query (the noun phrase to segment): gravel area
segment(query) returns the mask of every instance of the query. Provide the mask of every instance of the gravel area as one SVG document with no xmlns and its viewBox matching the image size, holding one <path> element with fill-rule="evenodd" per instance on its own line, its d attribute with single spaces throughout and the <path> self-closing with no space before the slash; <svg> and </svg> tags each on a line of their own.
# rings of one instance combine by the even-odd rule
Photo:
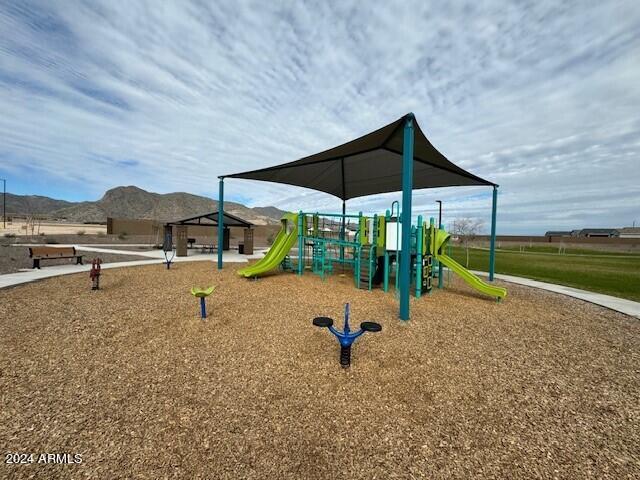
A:
<svg viewBox="0 0 640 480">
<path fill-rule="evenodd" d="M 100 291 L 91 292 L 87 275 L 70 275 L 0 291 L 0 451 L 7 452 L 83 454 L 81 465 L 0 465 L 0 478 L 205 478 L 228 479 L 519 478 L 615 479 L 640 477 L 640 325 L 638 320 L 581 301 L 509 284 L 509 296 L 501 305 L 476 294 L 456 280 L 451 288 L 412 301 L 412 321 L 401 324 L 395 294 L 355 289 L 348 278 L 335 276 L 323 281 L 313 275 L 280 274 L 253 281 L 235 276 L 236 265 L 217 273 L 210 262 L 177 263 L 169 271 L 158 265 L 104 271 Z M 365 335 L 354 343 L 352 368 L 343 371 L 338 364 L 338 343 L 327 332 L 310 325 L 313 317 L 326 314 L 341 323 L 343 302 L 351 302 L 352 324 L 371 319 L 384 325 L 382 333 Z M 209 319 L 200 321 L 197 301 L 188 293 L 191 285 L 218 287 L 208 299 Z"/>
<path fill-rule="evenodd" d="M 23 269 L 29 269 L 33 267 L 33 262 L 29 255 L 28 247 L 16 247 L 4 245 L 0 245 L 0 274 L 4 274 L 17 272 Z M 82 251 L 76 252 L 84 256 L 83 261 L 85 264 L 90 263 L 93 258 L 101 258 L 104 263 L 119 262 L 149 259 L 144 257 L 135 255 L 117 254 Z M 75 259 L 54 259 L 52 260 L 45 260 L 41 261 L 41 268 L 46 268 L 55 265 L 71 265 L 75 264 Z"/>
<path fill-rule="evenodd" d="M 26 244 L 35 243 L 39 244 L 55 242 L 52 246 L 56 244 L 143 244 L 149 244 L 151 248 L 157 239 L 155 237 L 147 235 L 131 235 L 127 236 L 109 235 L 105 234 L 101 235 L 87 234 L 83 235 L 69 234 L 56 234 L 52 235 L 24 236 L 4 237 L 1 241 L 6 242 Z"/>
</svg>

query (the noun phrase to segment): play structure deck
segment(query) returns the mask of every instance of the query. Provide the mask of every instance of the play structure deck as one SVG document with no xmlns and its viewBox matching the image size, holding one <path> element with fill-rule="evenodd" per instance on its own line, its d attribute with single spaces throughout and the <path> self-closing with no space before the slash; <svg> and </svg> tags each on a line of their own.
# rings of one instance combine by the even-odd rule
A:
<svg viewBox="0 0 640 480">
<path fill-rule="evenodd" d="M 385 293 L 393 283 L 397 291 L 399 280 L 399 266 L 405 251 L 402 247 L 401 224 L 397 221 L 401 216 L 396 202 L 384 215 L 364 216 L 361 212 L 356 215 L 332 213 L 310 213 L 306 212 L 290 213 L 283 215 L 281 228 L 272 246 L 263 259 L 252 265 L 238 271 L 239 275 L 249 278 L 255 278 L 275 270 L 292 271 L 302 275 L 309 270 L 323 278 L 331 273 L 352 271 L 356 288 L 370 289 L 381 285 Z M 451 258 L 446 252 L 451 235 L 441 228 L 436 228 L 434 218 L 430 219 L 429 225 L 424 224 L 422 216 L 418 216 L 417 225 L 411 226 L 410 243 L 411 286 L 415 297 L 431 292 L 437 278 L 439 287 L 443 286 L 443 266 L 460 276 L 470 287 L 499 301 L 507 295 L 506 289 L 485 282 Z M 291 256 L 290 252 L 297 243 L 297 255 Z"/>
</svg>

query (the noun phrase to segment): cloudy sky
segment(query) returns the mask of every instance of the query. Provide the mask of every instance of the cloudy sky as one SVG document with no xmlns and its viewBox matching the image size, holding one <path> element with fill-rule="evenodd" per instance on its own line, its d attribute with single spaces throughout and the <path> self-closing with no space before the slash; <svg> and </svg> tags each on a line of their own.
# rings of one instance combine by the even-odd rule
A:
<svg viewBox="0 0 640 480">
<path fill-rule="evenodd" d="M 45 195 L 71 200 L 97 200 L 108 187 L 133 184 L 155 192 L 183 191 L 217 197 L 217 176 L 291 161 L 355 138 L 412 111 L 432 143 L 453 162 L 500 185 L 498 233 L 541 233 L 548 229 L 625 226 L 640 221 L 640 8 L 637 1 L 427 2 L 329 2 L 95 1 L 0 1 L 0 177 L 7 178 L 9 192 Z M 286 209 L 338 210 L 341 202 L 334 197 L 300 188 L 230 179 L 226 185 L 227 198 L 254 206 L 273 205 Z M 413 195 L 416 212 L 433 215 L 436 199 L 444 200 L 446 223 L 458 217 L 489 218 L 490 190 L 477 187 L 418 191 Z M 349 200 L 348 210 L 384 211 L 399 194 Z"/>
</svg>

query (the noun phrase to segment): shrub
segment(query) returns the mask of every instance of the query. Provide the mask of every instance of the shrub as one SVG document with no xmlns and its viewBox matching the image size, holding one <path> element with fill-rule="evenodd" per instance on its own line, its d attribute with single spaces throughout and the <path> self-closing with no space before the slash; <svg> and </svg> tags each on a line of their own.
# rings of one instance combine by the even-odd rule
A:
<svg viewBox="0 0 640 480">
<path fill-rule="evenodd" d="M 4 236 L 6 238 L 15 238 L 16 236 L 16 234 L 15 233 L 7 232 L 9 233 L 5 233 Z"/>
<path fill-rule="evenodd" d="M 79 236 L 81 236 L 85 235 L 86 231 L 85 233 L 85 230 L 79 230 L 75 233 Z"/>
<path fill-rule="evenodd" d="M 106 233 L 105 233 L 101 231 L 97 233 L 97 236 L 100 237 L 106 237 Z"/>
<path fill-rule="evenodd" d="M 45 243 L 48 244 L 57 244 L 60 243 L 56 240 L 52 238 L 45 238 Z"/>
<path fill-rule="evenodd" d="M 127 238 L 127 233 L 125 232 L 121 232 L 123 233 L 118 234 L 118 239 L 123 240 Z"/>
<path fill-rule="evenodd" d="M 269 245 L 273 245 L 272 244 L 274 240 L 274 236 L 275 235 L 271 234 L 267 237 L 267 241 Z"/>
</svg>

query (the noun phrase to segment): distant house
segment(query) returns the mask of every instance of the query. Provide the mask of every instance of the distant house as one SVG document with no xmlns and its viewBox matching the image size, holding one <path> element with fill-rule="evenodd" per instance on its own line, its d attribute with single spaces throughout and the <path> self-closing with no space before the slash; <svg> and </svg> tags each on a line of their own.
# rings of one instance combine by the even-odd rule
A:
<svg viewBox="0 0 640 480">
<path fill-rule="evenodd" d="M 591 228 L 589 229 L 582 229 L 579 234 L 580 237 L 595 238 L 608 238 L 619 237 L 619 229 L 597 228 Z"/>
<path fill-rule="evenodd" d="M 621 238 L 640 238 L 640 227 L 627 227 L 619 229 L 618 230 L 620 239 Z"/>
<path fill-rule="evenodd" d="M 548 231 L 545 233 L 545 237 L 568 237 L 572 236 L 572 232 L 568 231 Z"/>
</svg>

